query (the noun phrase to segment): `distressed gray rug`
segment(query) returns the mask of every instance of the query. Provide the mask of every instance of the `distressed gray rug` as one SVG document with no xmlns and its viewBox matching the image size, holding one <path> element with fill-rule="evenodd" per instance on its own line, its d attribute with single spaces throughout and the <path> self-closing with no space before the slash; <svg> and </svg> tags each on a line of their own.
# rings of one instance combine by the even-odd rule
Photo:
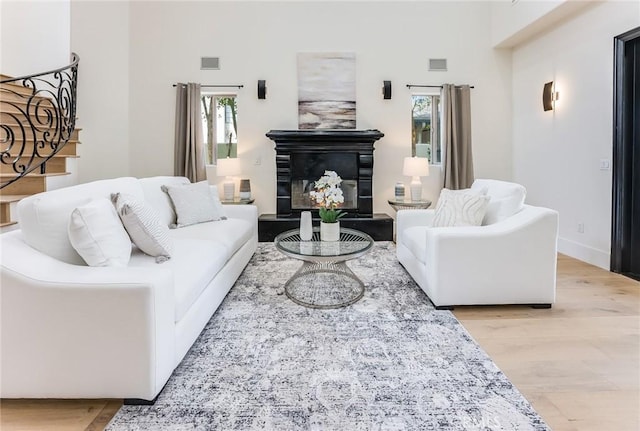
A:
<svg viewBox="0 0 640 431">
<path fill-rule="evenodd" d="M 360 301 L 346 308 L 330 310 L 308 309 L 295 304 L 282 294 L 282 286 L 302 263 L 279 254 L 271 244 L 260 244 L 252 260 L 178 368 L 153 406 L 123 406 L 110 423 L 108 430 L 507 430 L 548 430 L 546 424 L 449 311 L 435 311 L 426 296 L 397 262 L 394 243 L 378 242 L 369 254 L 348 264 L 366 284 L 366 293 Z"/>
</svg>

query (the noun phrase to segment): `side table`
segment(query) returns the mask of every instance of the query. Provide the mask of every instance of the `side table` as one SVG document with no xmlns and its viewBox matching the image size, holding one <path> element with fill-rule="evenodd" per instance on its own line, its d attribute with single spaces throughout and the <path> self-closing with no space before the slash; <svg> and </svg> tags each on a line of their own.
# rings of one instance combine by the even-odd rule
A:
<svg viewBox="0 0 640 431">
<path fill-rule="evenodd" d="M 224 205 L 236 205 L 251 204 L 256 200 L 252 198 L 248 199 L 246 199 L 235 198 L 232 200 L 223 200 L 222 198 L 221 203 Z"/>
<path fill-rule="evenodd" d="M 404 200 L 388 199 L 388 203 L 394 210 L 398 211 L 404 209 L 426 209 L 430 207 L 432 202 L 429 200 L 422 200 L 416 201 L 408 200 Z"/>
</svg>

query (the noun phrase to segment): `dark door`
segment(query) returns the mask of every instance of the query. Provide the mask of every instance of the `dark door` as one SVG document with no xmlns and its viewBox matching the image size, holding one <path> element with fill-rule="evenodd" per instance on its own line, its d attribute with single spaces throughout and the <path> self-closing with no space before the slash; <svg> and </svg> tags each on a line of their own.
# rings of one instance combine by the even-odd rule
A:
<svg viewBox="0 0 640 431">
<path fill-rule="evenodd" d="M 613 163 L 613 193 L 611 270 L 640 280 L 640 27 L 614 38 L 614 121 Z"/>
</svg>

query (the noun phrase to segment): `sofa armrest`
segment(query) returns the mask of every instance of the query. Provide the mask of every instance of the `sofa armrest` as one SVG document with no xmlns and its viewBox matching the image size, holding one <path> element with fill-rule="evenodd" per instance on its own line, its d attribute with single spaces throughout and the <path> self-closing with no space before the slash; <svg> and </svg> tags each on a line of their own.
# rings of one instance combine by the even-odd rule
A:
<svg viewBox="0 0 640 431">
<path fill-rule="evenodd" d="M 153 271 L 143 268 L 101 268 L 71 265 L 57 260 L 35 250 L 23 242 L 19 230 L 2 235 L 2 265 L 0 269 L 1 327 L 1 397 L 21 397 L 96 398 L 100 397 L 152 399 L 162 388 L 175 366 L 175 310 L 172 272 L 159 266 Z"/>
<path fill-rule="evenodd" d="M 405 209 L 397 212 L 396 219 L 396 227 L 397 237 L 400 238 L 402 232 L 406 229 L 415 226 L 431 226 L 435 215 L 435 209 Z"/>
</svg>

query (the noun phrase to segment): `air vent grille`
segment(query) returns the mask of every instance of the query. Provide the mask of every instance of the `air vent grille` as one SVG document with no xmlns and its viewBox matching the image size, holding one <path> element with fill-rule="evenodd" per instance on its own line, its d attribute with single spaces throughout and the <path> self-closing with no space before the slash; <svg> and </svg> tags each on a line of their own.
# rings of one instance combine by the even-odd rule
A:
<svg viewBox="0 0 640 431">
<path fill-rule="evenodd" d="M 429 71 L 446 71 L 447 69 L 447 59 L 429 59 Z"/>
<path fill-rule="evenodd" d="M 219 61 L 219 57 L 201 57 L 201 69 L 204 70 L 219 70 L 220 68 Z"/>
</svg>

